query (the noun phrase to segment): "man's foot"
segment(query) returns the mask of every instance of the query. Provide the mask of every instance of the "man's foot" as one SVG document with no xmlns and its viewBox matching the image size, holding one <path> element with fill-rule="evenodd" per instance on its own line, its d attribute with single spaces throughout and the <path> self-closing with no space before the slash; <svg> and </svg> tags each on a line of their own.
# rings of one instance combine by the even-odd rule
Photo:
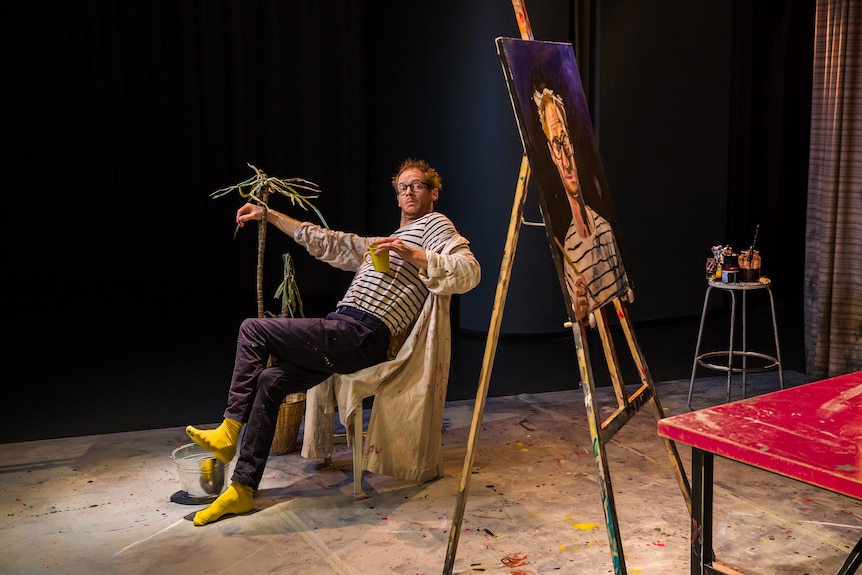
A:
<svg viewBox="0 0 862 575">
<path fill-rule="evenodd" d="M 186 431 L 191 440 L 199 446 L 213 453 L 218 460 L 224 464 L 230 463 L 233 459 L 236 453 L 236 448 L 240 431 L 242 427 L 242 423 L 226 418 L 216 429 L 210 430 L 201 430 L 191 426 L 186 427 Z"/>
<path fill-rule="evenodd" d="M 238 515 L 250 512 L 253 508 L 253 492 L 252 488 L 233 481 L 228 489 L 223 493 L 208 507 L 196 513 L 193 520 L 194 526 L 202 526 L 216 521 L 226 515 Z"/>
</svg>

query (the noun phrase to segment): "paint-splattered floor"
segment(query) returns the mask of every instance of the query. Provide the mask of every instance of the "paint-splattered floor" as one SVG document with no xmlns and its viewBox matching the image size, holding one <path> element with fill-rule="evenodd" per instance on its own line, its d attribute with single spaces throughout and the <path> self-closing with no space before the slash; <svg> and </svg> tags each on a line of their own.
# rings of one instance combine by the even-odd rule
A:
<svg viewBox="0 0 862 575">
<path fill-rule="evenodd" d="M 0 573 L 125 574 L 281 573 L 288 574 L 442 574 L 473 408 L 472 400 L 447 404 L 444 438 L 446 476 L 422 486 L 366 473 L 363 480 L 368 499 L 353 500 L 349 448 L 340 443 L 332 468 L 320 470 L 296 453 L 272 457 L 252 514 L 196 528 L 186 517 L 201 507 L 172 503 L 169 498 L 182 488 L 170 452 L 187 441 L 182 428 L 177 428 L 0 445 Z M 455 572 L 521 575 L 559 573 L 586 575 L 614 573 L 581 391 L 574 391 L 492 398 L 487 401 L 457 551 Z M 716 460 L 715 549 L 718 558 L 749 575 L 834 574 L 862 533 L 862 505 L 857 501 L 725 460 Z M 689 518 L 650 410 L 645 408 L 607 446 L 627 572 L 656 575 L 688 573 Z M 660 400 L 668 415 L 685 412 L 688 380 L 657 383 Z M 699 379 L 696 389 L 696 408 L 724 401 L 724 377 Z M 764 373 L 749 378 L 749 395 L 777 390 L 777 374 Z M 786 386 L 807 383 L 803 375 L 785 371 Z M 598 389 L 603 405 L 613 400 L 611 388 Z M 689 450 L 681 445 L 680 454 L 689 472 Z"/>
</svg>

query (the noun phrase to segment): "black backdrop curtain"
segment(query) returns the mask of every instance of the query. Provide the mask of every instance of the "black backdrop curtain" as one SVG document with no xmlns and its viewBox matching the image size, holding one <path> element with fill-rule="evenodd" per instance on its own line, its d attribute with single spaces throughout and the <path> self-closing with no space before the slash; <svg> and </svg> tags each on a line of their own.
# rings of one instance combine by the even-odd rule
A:
<svg viewBox="0 0 862 575">
<path fill-rule="evenodd" d="M 775 282 L 774 290 L 780 303 L 786 302 L 799 310 L 802 293 L 801 276 L 805 245 L 804 239 L 812 76 L 814 0 L 781 0 L 767 3 L 740 1 L 734 2 L 733 68 L 729 138 L 727 237 L 737 251 L 748 248 L 759 224 L 757 247 L 762 253 L 764 269 Z"/>
<path fill-rule="evenodd" d="M 196 347 L 228 342 L 227 359 L 231 358 L 233 335 L 241 317 L 256 315 L 254 281 L 256 230 L 245 229 L 234 239 L 233 213 L 242 202 L 238 195 L 211 200 L 209 193 L 252 176 L 251 162 L 275 177 L 303 177 L 318 183 L 324 191 L 317 204 L 331 225 L 360 232 L 365 223 L 364 86 L 361 3 L 356 1 L 176 1 L 120 2 L 89 0 L 38 2 L 15 0 L 3 6 L 4 145 L 3 182 L 8 214 L 3 228 L 6 330 L 14 342 L 9 356 L 24 382 L 48 358 L 53 371 L 62 372 L 67 387 L 86 386 L 100 369 L 140 370 L 149 353 L 188 354 Z M 298 278 L 313 309 L 315 297 L 341 292 L 344 278 L 320 267 Z M 273 233 L 267 254 L 276 275 L 289 239 L 282 246 Z M 81 341 L 87 341 L 88 357 L 80 357 Z M 299 268 L 305 265 L 304 254 L 294 253 Z M 266 296 L 272 295 L 280 278 L 275 276 Z M 220 384 L 229 372 L 222 368 Z"/>
</svg>

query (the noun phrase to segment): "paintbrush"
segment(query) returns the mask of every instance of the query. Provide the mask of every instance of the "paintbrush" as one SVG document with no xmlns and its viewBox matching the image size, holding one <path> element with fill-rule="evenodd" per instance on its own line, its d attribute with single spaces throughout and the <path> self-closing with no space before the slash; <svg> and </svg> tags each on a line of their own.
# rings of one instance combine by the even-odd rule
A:
<svg viewBox="0 0 862 575">
<path fill-rule="evenodd" d="M 750 248 L 748 258 L 750 268 L 753 260 L 755 246 L 759 230 L 759 224 L 757 224 L 754 236 Z"/>
</svg>

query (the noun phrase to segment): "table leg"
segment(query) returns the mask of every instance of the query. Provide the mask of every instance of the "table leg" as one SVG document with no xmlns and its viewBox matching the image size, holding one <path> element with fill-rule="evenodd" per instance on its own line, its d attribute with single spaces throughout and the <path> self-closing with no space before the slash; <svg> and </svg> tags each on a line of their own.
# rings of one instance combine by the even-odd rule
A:
<svg viewBox="0 0 862 575">
<path fill-rule="evenodd" d="M 691 533 L 691 549 L 690 558 L 692 575 L 706 575 L 715 573 L 711 566 L 714 557 L 712 549 L 712 538 L 713 532 L 712 517 L 713 495 L 713 478 L 714 458 L 713 454 L 696 448 L 692 448 L 692 510 Z"/>
<path fill-rule="evenodd" d="M 861 537 L 847 558 L 837 575 L 853 575 L 862 564 L 862 539 Z"/>
</svg>

